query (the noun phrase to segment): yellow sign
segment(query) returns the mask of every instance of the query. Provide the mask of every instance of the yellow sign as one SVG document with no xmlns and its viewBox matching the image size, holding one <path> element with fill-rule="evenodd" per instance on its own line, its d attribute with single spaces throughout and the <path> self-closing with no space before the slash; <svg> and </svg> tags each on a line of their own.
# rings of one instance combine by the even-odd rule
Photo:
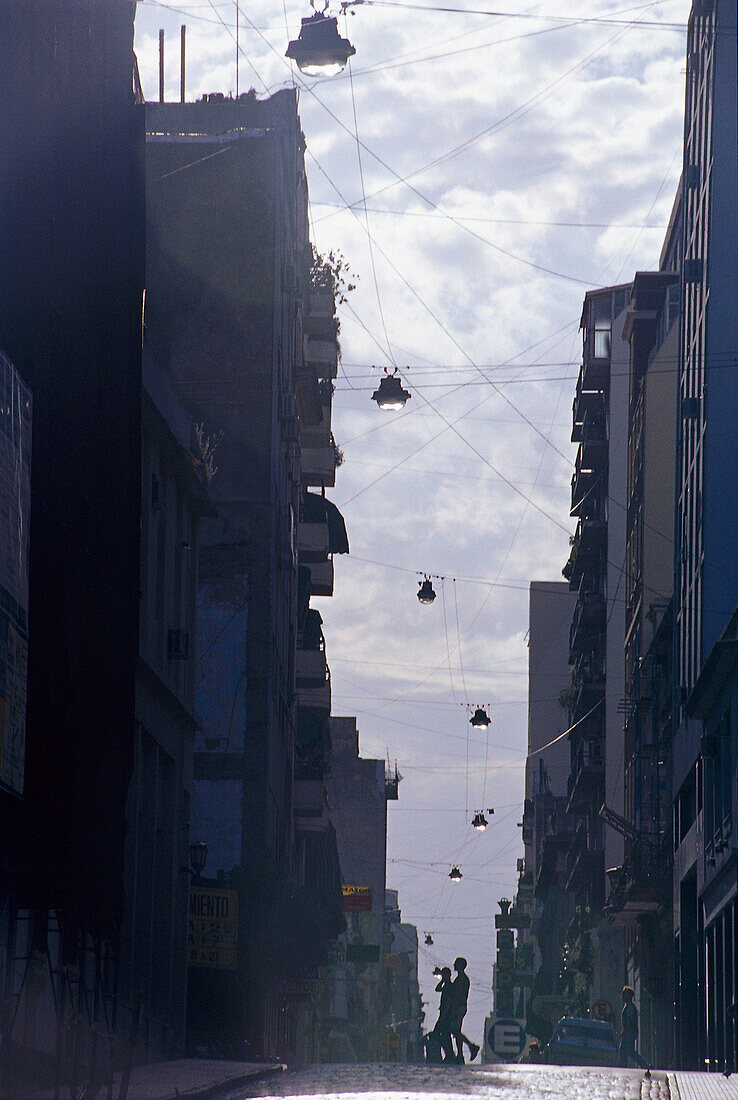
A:
<svg viewBox="0 0 738 1100">
<path fill-rule="evenodd" d="M 370 911 L 372 908 L 372 887 L 347 884 L 342 884 L 343 906 L 343 911 Z"/>
<path fill-rule="evenodd" d="M 237 964 L 238 901 L 236 892 L 209 886 L 192 883 L 190 892 L 189 935 L 188 957 L 190 966 L 198 966 L 222 969 L 235 969 Z"/>
</svg>

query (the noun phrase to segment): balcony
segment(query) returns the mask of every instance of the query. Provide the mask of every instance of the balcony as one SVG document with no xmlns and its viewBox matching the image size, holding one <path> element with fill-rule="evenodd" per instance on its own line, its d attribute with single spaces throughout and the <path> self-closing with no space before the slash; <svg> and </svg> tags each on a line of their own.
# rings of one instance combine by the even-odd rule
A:
<svg viewBox="0 0 738 1100">
<path fill-rule="evenodd" d="M 608 330 L 596 331 L 592 329 L 588 329 L 585 334 L 583 360 L 580 376 L 583 389 L 604 391 L 609 386 L 610 366 L 610 334 Z"/>
<path fill-rule="evenodd" d="M 301 446 L 301 465 L 302 485 L 316 487 L 333 487 L 335 483 L 336 461 L 336 449 L 330 437 L 327 445 L 315 447 Z"/>
<path fill-rule="evenodd" d="M 334 590 L 334 568 L 332 559 L 317 562 L 309 562 L 305 563 L 310 571 L 310 595 L 332 597 Z"/>
<path fill-rule="evenodd" d="M 328 819 L 324 781 L 317 779 L 296 779 L 294 783 L 294 812 L 295 828 L 300 832 L 313 831 L 321 831 L 328 827 Z"/>
<path fill-rule="evenodd" d="M 298 649 L 296 672 L 298 695 L 302 687 L 321 685 L 327 679 L 327 664 L 325 651 L 321 648 L 313 649 Z"/>
<path fill-rule="evenodd" d="M 579 654 L 575 667 L 572 684 L 575 690 L 574 703 L 571 711 L 572 721 L 577 722 L 599 702 L 604 697 L 606 681 L 604 675 L 592 653 Z M 603 720 L 604 710 L 600 708 L 587 720 L 586 729 L 587 733 L 599 732 Z"/>
<path fill-rule="evenodd" d="M 569 809 L 573 809 L 577 806 L 587 802 L 597 805 L 601 804 L 605 770 L 605 765 L 602 740 L 598 738 L 587 738 L 581 740 L 573 755 L 568 783 Z"/>
<path fill-rule="evenodd" d="M 574 613 L 570 630 L 570 655 L 573 656 L 593 647 L 597 639 L 605 630 L 605 613 L 606 607 L 605 600 L 601 593 L 585 586 L 591 581 L 585 575 L 580 584 L 578 601 Z"/>
<path fill-rule="evenodd" d="M 607 525 L 603 518 L 580 517 L 572 544 L 567 575 L 572 587 L 578 587 L 585 572 L 598 573 L 604 565 L 604 554 L 606 547 Z M 595 515 L 599 515 L 599 509 L 591 509 Z"/>
<path fill-rule="evenodd" d="M 335 338 L 330 339 L 319 336 L 303 336 L 303 352 L 305 363 L 314 366 L 319 379 L 335 379 L 337 375 L 338 353 L 337 344 Z"/>
<path fill-rule="evenodd" d="M 574 433 L 580 431 L 587 414 L 604 416 L 604 392 L 600 389 L 592 389 L 584 387 L 582 383 L 582 374 L 580 370 L 572 411 L 573 426 L 572 433 L 572 442 L 581 442 L 581 438 Z"/>
<path fill-rule="evenodd" d="M 321 296 L 312 295 L 310 303 L 311 307 L 310 312 L 302 316 L 302 329 L 304 335 L 317 337 L 335 341 L 337 333 L 337 321 L 333 313 L 332 295 Z M 318 306 L 319 313 L 313 309 L 314 302 Z"/>
<path fill-rule="evenodd" d="M 331 686 L 329 670 L 326 665 L 323 680 L 310 680 L 298 681 L 296 689 L 296 698 L 299 707 L 325 714 L 330 714 L 331 706 Z M 325 655 L 317 651 L 322 658 L 325 663 Z"/>
<path fill-rule="evenodd" d="M 638 923 L 641 917 L 651 914 L 663 913 L 671 903 L 672 883 L 671 847 L 664 845 L 661 855 L 641 840 L 635 843 L 631 852 L 627 857 L 610 891 L 606 907 L 615 924 L 625 926 Z"/>
<path fill-rule="evenodd" d="M 301 562 L 307 565 L 325 560 L 330 552 L 330 544 L 328 527 L 325 522 L 303 522 L 298 524 L 298 549 Z"/>
<path fill-rule="evenodd" d="M 582 820 L 577 828 L 566 861 L 566 889 L 576 893 L 589 892 L 592 887 L 596 887 L 601 884 L 604 872 L 604 854 L 601 848 L 594 846 L 594 841 L 590 842 L 586 821 Z"/>
<path fill-rule="evenodd" d="M 599 481 L 604 476 L 601 469 L 587 464 L 583 458 L 583 447 L 580 443 L 575 462 L 575 469 L 571 481 L 571 502 L 570 515 L 578 515 L 594 490 Z"/>
<path fill-rule="evenodd" d="M 335 299 L 332 291 L 325 289 L 314 288 L 310 291 L 309 298 L 309 311 L 308 318 L 312 319 L 314 318 L 333 319 L 335 310 Z"/>
</svg>

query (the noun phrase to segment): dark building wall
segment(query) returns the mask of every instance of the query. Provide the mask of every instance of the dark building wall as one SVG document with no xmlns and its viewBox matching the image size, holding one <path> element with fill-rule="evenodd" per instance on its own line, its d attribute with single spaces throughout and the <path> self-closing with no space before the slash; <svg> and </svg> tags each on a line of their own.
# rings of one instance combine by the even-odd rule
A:
<svg viewBox="0 0 738 1100">
<path fill-rule="evenodd" d="M 15 880 L 26 902 L 64 908 L 82 923 L 114 930 L 121 919 L 124 806 L 132 758 L 139 568 L 141 348 L 144 213 L 143 118 L 132 93 L 134 5 L 119 0 L 4 0 L 0 13 L 0 339 L 34 396 L 34 425 L 29 583 L 30 587 L 26 789 L 23 804 L 11 807 L 16 828 L 24 830 L 25 853 L 12 844 L 13 871 L 20 861 L 31 873 Z"/>
<path fill-rule="evenodd" d="M 298 471 L 280 428 L 281 399 L 294 391 L 294 369 L 297 352 L 297 272 L 307 241 L 303 148 L 294 94 L 286 91 L 262 102 L 246 95 L 235 101 L 212 96 L 193 104 L 147 106 L 148 150 L 147 337 L 208 434 L 223 432 L 216 459 L 218 471 L 210 488 L 221 518 L 203 538 L 214 546 L 233 543 L 233 531 L 248 531 L 239 576 L 247 569 L 249 596 L 243 718 L 247 729 L 233 729 L 228 760 L 201 745 L 195 772 L 204 780 L 232 778 L 242 783 L 242 851 L 271 850 L 279 864 L 290 864 L 292 841 L 291 801 L 297 584 L 294 537 L 298 515 Z"/>
</svg>

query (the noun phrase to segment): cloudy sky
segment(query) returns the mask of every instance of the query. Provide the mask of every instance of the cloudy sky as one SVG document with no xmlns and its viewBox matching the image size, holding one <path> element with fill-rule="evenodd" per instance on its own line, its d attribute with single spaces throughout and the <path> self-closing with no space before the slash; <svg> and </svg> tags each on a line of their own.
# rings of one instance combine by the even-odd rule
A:
<svg viewBox="0 0 738 1100">
<path fill-rule="evenodd" d="M 295 0 L 252 0 L 241 6 L 239 88 L 265 94 L 297 82 L 306 147 L 314 241 L 320 250 L 340 249 L 359 281 L 340 312 L 343 361 L 334 404 L 334 432 L 346 458 L 332 496 L 346 517 L 352 554 L 336 560 L 335 598 L 321 601 L 336 714 L 357 714 L 363 754 L 396 758 L 403 777 L 399 801 L 390 805 L 388 885 L 399 889 L 403 917 L 434 936 L 434 947 L 421 950 L 421 979 L 430 1017 L 437 1015 L 431 968 L 464 953 L 473 986 L 466 1032 L 479 1038 L 490 1006 L 496 900 L 514 894 L 522 809 L 527 700 L 527 587 L 530 580 L 558 579 L 568 553 L 568 493 L 574 455 L 569 422 L 581 343 L 577 325 L 586 289 L 630 280 L 635 270 L 656 267 L 680 169 L 687 0 L 657 0 L 625 7 L 626 0 L 506 0 L 490 11 L 476 0 L 367 0 L 339 23 L 356 47 L 352 74 L 315 82 L 301 76 L 282 55 L 310 7 Z M 189 97 L 236 90 L 235 2 L 184 0 L 180 5 L 143 0 L 138 7 L 136 44 L 145 96 L 157 98 L 157 29 L 167 30 L 167 99 L 179 98 L 179 25 L 187 24 Z M 398 365 L 413 396 L 403 413 L 381 412 L 370 399 L 384 366 Z M 487 738 L 469 730 L 467 705 L 487 704 L 493 720 Z M 437 601 L 425 608 L 414 598 L 420 573 L 436 574 Z M 481 807 L 495 807 L 491 827 L 481 834 L 470 828 L 470 816 Z M 456 886 L 447 877 L 455 862 L 465 876 Z"/>
</svg>

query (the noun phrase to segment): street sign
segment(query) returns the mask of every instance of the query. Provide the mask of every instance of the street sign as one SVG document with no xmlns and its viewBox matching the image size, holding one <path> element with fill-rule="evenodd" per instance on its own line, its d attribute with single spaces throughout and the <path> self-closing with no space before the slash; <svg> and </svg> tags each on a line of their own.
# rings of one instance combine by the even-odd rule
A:
<svg viewBox="0 0 738 1100">
<path fill-rule="evenodd" d="M 592 1005 L 591 1015 L 595 1020 L 608 1022 L 612 1019 L 614 1014 L 612 1005 L 609 1000 L 602 998 Z"/>
<path fill-rule="evenodd" d="M 190 966 L 224 969 L 235 969 L 237 965 L 238 898 L 237 892 L 192 882 L 190 891 L 189 940 L 188 962 Z"/>
<path fill-rule="evenodd" d="M 512 1018 L 497 1018 L 489 1022 L 487 1032 L 487 1040 L 490 1051 L 497 1057 L 503 1060 L 517 1057 L 523 1052 L 526 1042 L 526 1034 L 523 1026 L 516 1020 Z"/>
<path fill-rule="evenodd" d="M 372 910 L 372 891 L 371 887 L 348 884 L 342 884 L 342 898 L 343 902 L 342 907 L 344 912 L 359 912 Z"/>
</svg>

